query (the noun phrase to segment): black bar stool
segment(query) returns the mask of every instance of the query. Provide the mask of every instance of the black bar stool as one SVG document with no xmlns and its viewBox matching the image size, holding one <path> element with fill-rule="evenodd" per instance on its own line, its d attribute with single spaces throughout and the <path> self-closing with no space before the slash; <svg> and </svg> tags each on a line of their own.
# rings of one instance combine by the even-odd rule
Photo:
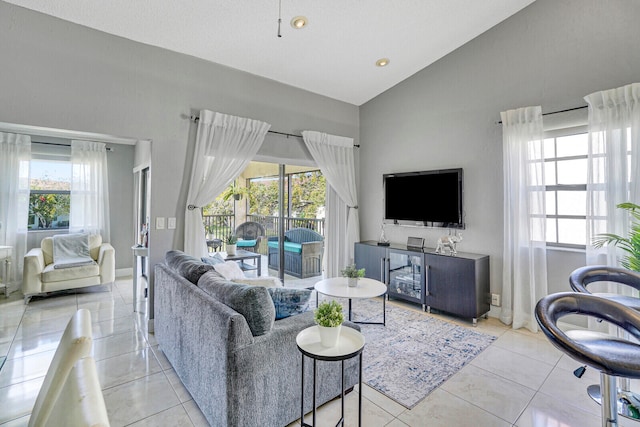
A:
<svg viewBox="0 0 640 427">
<path fill-rule="evenodd" d="M 594 293 L 588 289 L 589 285 L 596 283 L 609 282 L 625 285 L 640 291 L 640 273 L 623 268 L 603 265 L 579 267 L 571 274 L 569 280 L 571 288 L 577 292 L 591 294 L 611 299 L 640 312 L 640 298 L 612 293 Z M 630 390 L 630 380 L 626 378 L 619 378 L 617 396 L 618 414 L 631 419 L 640 420 L 640 396 Z M 587 387 L 587 392 L 596 402 L 600 403 L 601 393 L 599 385 L 595 384 Z M 624 330 L 618 329 L 618 336 L 628 338 Z"/>
<path fill-rule="evenodd" d="M 616 377 L 623 377 L 635 379 L 640 378 L 640 344 L 633 341 L 603 333 L 584 330 L 576 330 L 564 331 L 557 326 L 557 321 L 564 316 L 575 314 L 593 317 L 615 325 L 637 339 L 640 339 L 640 313 L 614 300 L 594 295 L 572 292 L 563 292 L 549 295 L 539 300 L 535 310 L 536 319 L 543 332 L 553 345 L 577 361 L 600 371 L 600 388 L 602 392 L 602 427 L 618 427 Z"/>
</svg>

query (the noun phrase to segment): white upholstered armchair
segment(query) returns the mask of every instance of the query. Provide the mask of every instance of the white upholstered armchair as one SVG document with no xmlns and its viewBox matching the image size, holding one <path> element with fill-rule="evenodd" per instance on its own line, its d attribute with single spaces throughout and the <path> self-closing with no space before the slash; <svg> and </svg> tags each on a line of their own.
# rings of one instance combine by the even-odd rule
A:
<svg viewBox="0 0 640 427">
<path fill-rule="evenodd" d="M 115 279 L 115 250 L 109 243 L 103 243 L 101 235 L 88 235 L 88 241 L 89 256 L 93 262 L 72 266 L 65 266 L 65 268 L 58 268 L 54 262 L 54 237 L 47 237 L 42 240 L 40 248 L 33 248 L 25 255 L 24 262 L 22 290 L 27 305 L 32 296 L 61 290 L 113 283 Z"/>
</svg>

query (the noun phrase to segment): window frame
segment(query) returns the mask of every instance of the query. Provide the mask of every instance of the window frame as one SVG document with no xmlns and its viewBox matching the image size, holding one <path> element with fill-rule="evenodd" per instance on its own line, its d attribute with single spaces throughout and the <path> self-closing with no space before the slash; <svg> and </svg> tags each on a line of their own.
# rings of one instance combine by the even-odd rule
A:
<svg viewBox="0 0 640 427">
<path fill-rule="evenodd" d="M 563 243 L 559 242 L 560 220 L 587 220 L 586 211 L 584 215 L 566 215 L 558 214 L 558 191 L 583 191 L 586 195 L 587 187 L 587 176 L 584 176 L 584 184 L 555 184 L 547 185 L 545 182 L 545 198 L 550 191 L 554 193 L 555 210 L 553 214 L 549 214 L 546 208 L 545 217 L 546 221 L 553 220 L 555 223 L 555 241 L 550 241 L 545 238 L 546 244 L 549 247 L 561 249 L 569 249 L 586 251 L 586 242 L 583 244 Z M 557 153 L 558 151 L 557 139 L 563 137 L 586 134 L 588 138 L 588 125 L 581 125 L 550 130 L 543 133 L 544 140 L 550 139 L 554 139 L 553 144 L 554 150 L 553 157 L 549 157 L 545 151 L 544 163 L 554 163 L 554 170 L 557 183 L 558 171 L 558 162 L 561 161 L 585 159 L 588 160 L 588 154 L 564 156 L 558 157 Z"/>
</svg>

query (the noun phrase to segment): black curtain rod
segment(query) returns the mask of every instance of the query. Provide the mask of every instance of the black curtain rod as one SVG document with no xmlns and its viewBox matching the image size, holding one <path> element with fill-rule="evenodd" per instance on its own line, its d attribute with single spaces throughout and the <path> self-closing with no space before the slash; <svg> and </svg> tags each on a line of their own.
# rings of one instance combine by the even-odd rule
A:
<svg viewBox="0 0 640 427">
<path fill-rule="evenodd" d="M 58 143 L 46 142 L 36 141 L 32 141 L 32 144 L 38 144 L 49 145 L 60 146 L 71 147 L 71 144 Z M 106 149 L 106 151 L 113 151 L 113 149 L 109 147 L 105 147 Z"/>
<path fill-rule="evenodd" d="M 560 113 L 573 111 L 587 108 L 589 107 L 585 105 L 585 106 L 576 107 L 562 110 L 552 112 L 542 113 L 542 116 L 551 115 Z M 502 122 L 501 120 L 496 123 L 498 124 L 502 124 Z"/>
<path fill-rule="evenodd" d="M 282 132 L 269 130 L 268 133 L 276 134 L 285 136 L 290 137 L 303 138 L 302 135 L 291 134 Z M 195 122 L 196 122 L 200 121 L 198 116 L 191 115 L 190 117 L 189 115 L 189 119 Z M 360 145 L 356 144 L 352 145 L 356 148 L 360 148 Z"/>
</svg>

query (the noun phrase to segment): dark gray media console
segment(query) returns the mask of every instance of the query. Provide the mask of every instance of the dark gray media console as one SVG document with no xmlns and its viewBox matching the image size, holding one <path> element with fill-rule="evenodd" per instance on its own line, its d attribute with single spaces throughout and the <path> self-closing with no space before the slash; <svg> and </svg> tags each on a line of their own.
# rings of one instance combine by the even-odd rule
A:
<svg viewBox="0 0 640 427">
<path fill-rule="evenodd" d="M 421 304 L 423 309 L 429 312 L 433 309 L 466 318 L 471 318 L 475 326 L 479 317 L 486 316 L 490 309 L 489 255 L 476 254 L 459 252 L 455 255 L 436 254 L 433 248 L 414 249 L 403 245 L 378 246 L 374 240 L 355 243 L 355 263 L 357 268 L 365 268 L 365 276 L 386 283 L 388 291 L 388 298 L 395 298 Z"/>
</svg>

